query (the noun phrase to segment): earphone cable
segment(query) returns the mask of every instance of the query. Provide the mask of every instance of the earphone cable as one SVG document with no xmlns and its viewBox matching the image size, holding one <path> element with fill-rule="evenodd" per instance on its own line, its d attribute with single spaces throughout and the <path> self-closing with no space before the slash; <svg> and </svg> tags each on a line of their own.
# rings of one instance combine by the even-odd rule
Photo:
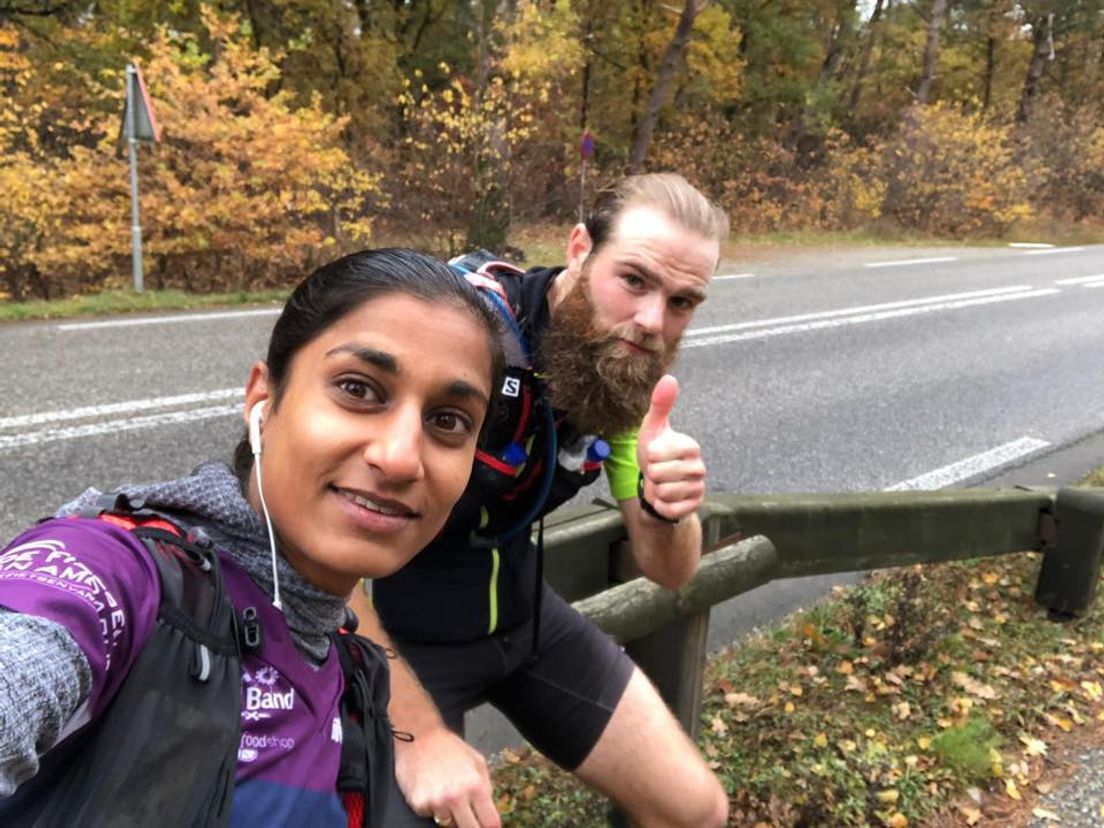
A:
<svg viewBox="0 0 1104 828">
<path fill-rule="evenodd" d="M 257 476 L 258 492 L 267 528 L 270 545 L 273 579 L 273 589 L 274 593 L 273 604 L 278 610 L 283 611 L 280 595 L 277 565 L 277 550 L 274 532 L 268 508 L 264 498 L 262 478 L 261 459 L 259 451 L 254 458 L 254 463 L 256 467 Z"/>
</svg>

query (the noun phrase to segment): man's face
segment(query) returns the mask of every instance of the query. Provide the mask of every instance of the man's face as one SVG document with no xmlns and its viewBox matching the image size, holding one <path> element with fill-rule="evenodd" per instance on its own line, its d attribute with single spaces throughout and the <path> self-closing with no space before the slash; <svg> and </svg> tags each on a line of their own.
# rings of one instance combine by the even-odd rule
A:
<svg viewBox="0 0 1104 828">
<path fill-rule="evenodd" d="M 609 436 L 637 426 L 647 410 L 653 386 L 674 362 L 679 342 L 696 306 L 705 299 L 705 287 L 716 265 L 720 245 L 680 226 L 652 207 L 626 210 L 601 250 L 573 258 L 571 245 L 579 241 L 575 234 L 569 247 L 568 289 L 553 310 L 553 322 L 541 342 L 541 361 L 553 406 L 567 413 L 574 424 L 584 431 Z"/>
<path fill-rule="evenodd" d="M 588 275 L 596 326 L 612 333 L 622 340 L 624 353 L 633 355 L 674 350 L 691 319 L 694 310 L 705 298 L 706 287 L 718 261 L 719 244 L 683 227 L 655 208 L 634 207 L 621 214 L 604 246 L 586 257 L 583 266 Z"/>
</svg>

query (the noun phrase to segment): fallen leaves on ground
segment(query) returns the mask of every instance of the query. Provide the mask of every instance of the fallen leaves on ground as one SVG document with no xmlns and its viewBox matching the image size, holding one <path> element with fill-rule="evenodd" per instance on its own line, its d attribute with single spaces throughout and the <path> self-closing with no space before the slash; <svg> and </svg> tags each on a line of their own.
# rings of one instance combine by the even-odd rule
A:
<svg viewBox="0 0 1104 828">
<path fill-rule="evenodd" d="M 713 659 L 707 674 L 700 746 L 730 795 L 731 825 L 741 828 L 807 826 L 1018 826 L 1034 819 L 1058 823 L 1041 799 L 1069 769 L 1069 744 L 1104 739 L 1104 613 L 1097 606 L 1083 619 L 1064 625 L 1053 623 L 1032 599 L 1040 556 L 1027 554 L 882 572 L 858 588 L 837 591 L 832 599 Z M 510 794 L 510 824 L 522 826 L 605 826 L 603 802 L 569 777 L 542 764 L 540 777 L 514 778 L 535 759 L 514 763 L 508 758 L 494 771 L 499 788 L 524 792 L 535 784 L 536 795 Z"/>
</svg>

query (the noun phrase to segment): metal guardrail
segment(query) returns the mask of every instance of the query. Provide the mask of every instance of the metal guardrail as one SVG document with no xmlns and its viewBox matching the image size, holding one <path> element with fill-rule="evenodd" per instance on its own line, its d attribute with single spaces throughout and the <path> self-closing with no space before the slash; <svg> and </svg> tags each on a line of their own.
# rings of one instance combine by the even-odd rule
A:
<svg viewBox="0 0 1104 828">
<path fill-rule="evenodd" d="M 1044 553 L 1035 598 L 1058 618 L 1084 614 L 1094 598 L 1104 547 L 1104 488 L 1021 488 L 999 490 L 978 489 L 920 492 L 761 496 L 720 494 L 711 496 L 700 512 L 705 555 L 693 580 L 677 590 L 666 590 L 635 574 L 619 512 L 611 508 L 589 507 L 557 515 L 545 522 L 546 576 L 553 587 L 604 630 L 620 640 L 655 683 L 688 732 L 697 736 L 710 607 L 776 579 L 931 563 L 1036 550 Z"/>
</svg>

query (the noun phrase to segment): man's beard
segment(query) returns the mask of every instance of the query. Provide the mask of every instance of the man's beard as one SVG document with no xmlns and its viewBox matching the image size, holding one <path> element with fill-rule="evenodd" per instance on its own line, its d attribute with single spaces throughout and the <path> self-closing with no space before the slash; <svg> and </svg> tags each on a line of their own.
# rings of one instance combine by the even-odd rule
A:
<svg viewBox="0 0 1104 828">
<path fill-rule="evenodd" d="M 589 273 L 584 269 L 577 282 L 554 311 L 552 321 L 542 335 L 539 356 L 540 366 L 553 408 L 567 414 L 569 421 L 584 433 L 613 436 L 638 426 L 649 407 L 653 388 L 676 359 L 678 341 L 668 347 L 660 337 L 642 333 L 629 321 L 606 331 L 599 327 L 589 289 Z M 650 354 L 628 353 L 622 338 L 651 350 Z"/>
</svg>

